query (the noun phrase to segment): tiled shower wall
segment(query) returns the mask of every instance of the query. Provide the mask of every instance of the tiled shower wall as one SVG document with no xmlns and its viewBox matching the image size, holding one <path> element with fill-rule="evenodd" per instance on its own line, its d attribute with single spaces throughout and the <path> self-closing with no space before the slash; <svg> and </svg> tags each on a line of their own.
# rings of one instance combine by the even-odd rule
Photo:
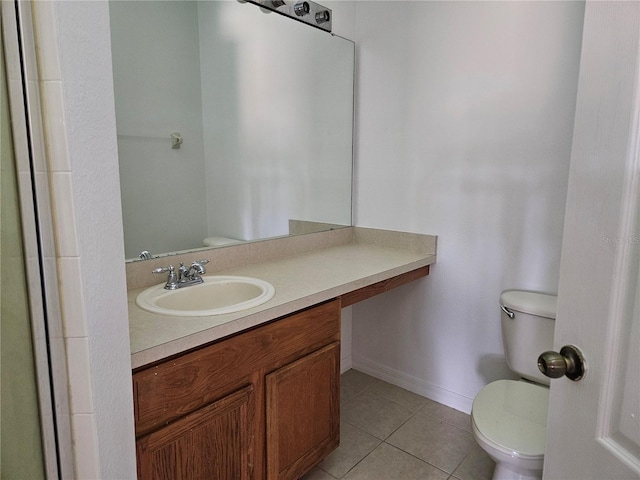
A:
<svg viewBox="0 0 640 480">
<path fill-rule="evenodd" d="M 43 2 L 32 3 L 50 189 L 56 260 L 69 388 L 74 470 L 77 478 L 135 478 L 135 465 L 126 296 L 118 174 L 110 51 L 108 6 L 107 2 Z"/>
</svg>

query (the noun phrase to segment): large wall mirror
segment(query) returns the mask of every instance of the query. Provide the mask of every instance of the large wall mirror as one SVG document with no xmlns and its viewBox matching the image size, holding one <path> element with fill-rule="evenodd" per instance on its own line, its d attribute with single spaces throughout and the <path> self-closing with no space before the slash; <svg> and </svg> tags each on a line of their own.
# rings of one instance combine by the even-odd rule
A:
<svg viewBox="0 0 640 480">
<path fill-rule="evenodd" d="M 245 242 L 305 231 L 289 225 L 317 225 L 323 228 L 351 224 L 354 43 L 271 12 L 267 14 L 253 4 L 233 1 L 118 1 L 110 2 L 112 52 L 126 258 L 137 259 L 143 249 L 157 255 L 221 244 L 229 240 Z"/>
</svg>

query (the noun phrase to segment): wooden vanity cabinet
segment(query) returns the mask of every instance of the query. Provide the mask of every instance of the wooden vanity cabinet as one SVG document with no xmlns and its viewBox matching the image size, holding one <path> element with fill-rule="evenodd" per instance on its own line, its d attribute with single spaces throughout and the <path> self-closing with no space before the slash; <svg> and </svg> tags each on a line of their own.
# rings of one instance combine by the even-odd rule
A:
<svg viewBox="0 0 640 480">
<path fill-rule="evenodd" d="M 287 316 L 270 323 L 134 372 L 133 377 L 138 479 L 205 480 L 257 479 L 297 479 L 328 455 L 339 444 L 340 300 L 334 300 Z"/>
</svg>

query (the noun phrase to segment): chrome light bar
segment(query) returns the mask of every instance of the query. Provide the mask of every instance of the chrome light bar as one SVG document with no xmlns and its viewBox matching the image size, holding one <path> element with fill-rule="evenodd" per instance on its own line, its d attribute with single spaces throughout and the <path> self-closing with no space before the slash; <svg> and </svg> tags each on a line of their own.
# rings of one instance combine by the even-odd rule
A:
<svg viewBox="0 0 640 480">
<path fill-rule="evenodd" d="M 247 0 L 248 2 L 259 6 L 268 11 L 274 11 L 283 15 L 331 33 L 332 27 L 332 10 L 309 0 Z"/>
</svg>

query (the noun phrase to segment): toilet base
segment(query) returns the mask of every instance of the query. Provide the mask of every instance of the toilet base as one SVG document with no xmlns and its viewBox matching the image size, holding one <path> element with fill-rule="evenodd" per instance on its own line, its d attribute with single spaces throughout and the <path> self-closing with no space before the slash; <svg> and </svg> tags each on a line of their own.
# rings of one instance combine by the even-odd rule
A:
<svg viewBox="0 0 640 480">
<path fill-rule="evenodd" d="M 496 443 L 479 430 L 476 418 L 479 410 L 483 413 L 476 403 L 479 397 L 490 388 L 503 388 L 521 383 L 509 380 L 499 380 L 485 387 L 478 395 L 474 401 L 471 414 L 472 433 L 477 443 L 489 456 L 495 462 L 496 466 L 494 471 L 493 480 L 542 480 L 544 458 L 543 454 L 535 455 L 514 451 L 512 447 L 506 447 Z M 540 386 L 527 385 L 525 393 L 529 395 L 538 395 L 541 391 L 546 393 L 548 390 Z M 504 395 L 496 395 L 495 402 L 504 402 Z M 538 404 L 544 401 L 548 404 L 548 397 L 539 400 Z"/>
<path fill-rule="evenodd" d="M 478 429 L 474 420 L 474 413 L 472 409 L 472 433 L 477 443 L 489 456 L 496 464 L 492 480 L 541 480 L 543 472 L 542 470 L 544 460 L 542 456 L 531 458 L 514 458 L 505 451 L 495 448 Z"/>
<path fill-rule="evenodd" d="M 542 480 L 542 471 L 526 470 L 519 468 L 515 471 L 509 468 L 510 466 L 506 464 L 502 463 L 496 463 L 496 465 L 492 479 L 495 480 Z"/>
</svg>

